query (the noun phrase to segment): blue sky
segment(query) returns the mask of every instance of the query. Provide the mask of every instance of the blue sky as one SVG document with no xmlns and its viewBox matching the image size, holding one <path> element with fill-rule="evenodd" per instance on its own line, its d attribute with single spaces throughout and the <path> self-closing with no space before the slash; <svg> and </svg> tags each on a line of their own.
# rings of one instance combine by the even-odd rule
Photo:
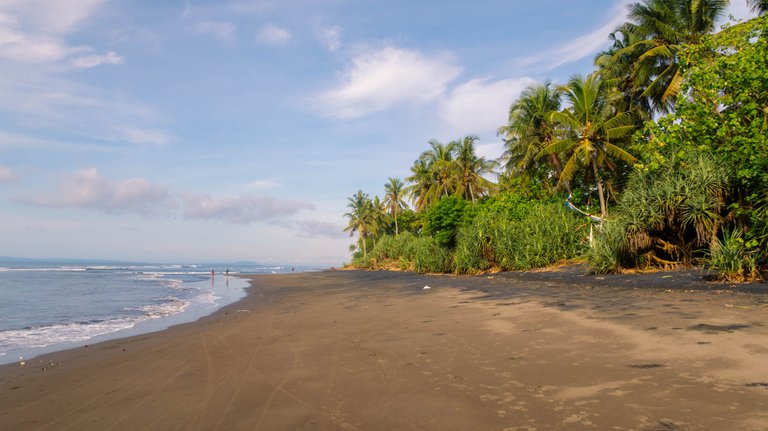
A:
<svg viewBox="0 0 768 431">
<path fill-rule="evenodd" d="M 526 85 L 546 78 L 560 83 L 574 73 L 590 73 L 594 54 L 608 45 L 608 33 L 624 20 L 626 0 L 454 1 L 274 0 L 236 1 L 0 0 L 0 255 L 39 258 L 93 258 L 150 261 L 202 261 L 253 260 L 266 263 L 338 265 L 349 260 L 348 246 L 354 241 L 344 232 L 347 197 L 359 190 L 381 195 L 388 177 L 403 177 L 431 138 L 446 142 L 468 134 L 478 135 L 481 155 L 497 158 L 502 148 L 494 130 L 504 123 L 509 105 Z M 739 18 L 751 17 L 744 0 L 734 0 L 729 11 Z"/>
</svg>

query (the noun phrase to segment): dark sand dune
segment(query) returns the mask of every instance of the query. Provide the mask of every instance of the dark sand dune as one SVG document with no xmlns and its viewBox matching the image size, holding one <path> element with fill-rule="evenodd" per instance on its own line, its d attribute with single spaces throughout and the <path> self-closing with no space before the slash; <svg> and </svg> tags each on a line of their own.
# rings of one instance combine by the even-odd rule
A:
<svg viewBox="0 0 768 431">
<path fill-rule="evenodd" d="M 249 297 L 207 318 L 160 332 L 57 353 L 31 360 L 24 368 L 16 364 L 0 367 L 0 430 L 139 430 L 236 430 L 766 430 L 768 421 L 768 295 L 760 292 L 764 285 L 741 290 L 702 283 L 697 273 L 679 272 L 627 276 L 585 277 L 573 267 L 551 272 L 501 274 L 490 277 L 425 276 L 384 272 L 336 272 L 254 277 Z"/>
</svg>

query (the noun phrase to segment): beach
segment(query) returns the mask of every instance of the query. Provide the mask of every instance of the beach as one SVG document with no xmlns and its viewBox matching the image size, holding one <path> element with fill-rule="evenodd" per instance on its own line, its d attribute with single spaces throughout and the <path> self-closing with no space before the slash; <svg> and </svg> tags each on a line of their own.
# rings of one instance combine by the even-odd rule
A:
<svg viewBox="0 0 768 431">
<path fill-rule="evenodd" d="M 588 277 L 579 266 L 545 271 L 466 277 L 416 275 L 411 273 L 343 271 L 252 276 L 247 296 L 207 317 L 161 331 L 50 354 L 0 367 L 0 430 L 138 430 L 592 430 L 768 430 L 768 297 L 765 284 L 734 286 L 706 283 L 696 271 Z"/>
</svg>

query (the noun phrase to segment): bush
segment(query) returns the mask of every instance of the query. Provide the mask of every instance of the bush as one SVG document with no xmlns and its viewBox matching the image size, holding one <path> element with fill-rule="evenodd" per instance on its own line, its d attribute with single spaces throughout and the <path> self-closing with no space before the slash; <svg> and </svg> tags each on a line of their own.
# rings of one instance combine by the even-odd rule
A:
<svg viewBox="0 0 768 431">
<path fill-rule="evenodd" d="M 630 262 L 632 259 L 628 251 L 628 247 L 626 239 L 626 226 L 624 222 L 620 220 L 605 221 L 599 229 L 595 230 L 594 240 L 587 253 L 587 257 L 589 264 L 589 273 L 594 274 L 601 274 L 618 273 L 622 267 L 635 266 Z"/>
<path fill-rule="evenodd" d="M 745 241 L 742 232 L 738 230 L 723 231 L 723 240 L 718 239 L 716 244 L 713 248 L 708 267 L 718 271 L 718 278 L 729 281 L 750 281 L 760 279 L 761 277 L 758 264 L 759 251 L 756 240 Z"/>
<path fill-rule="evenodd" d="M 457 232 L 463 221 L 465 211 L 472 204 L 459 197 L 452 196 L 443 198 L 438 202 L 427 212 L 426 217 L 425 231 L 428 235 L 432 236 L 439 245 L 449 247 L 453 247 L 455 244 Z"/>
<path fill-rule="evenodd" d="M 413 266 L 415 271 L 421 273 L 442 273 L 451 272 L 452 268 L 452 256 L 449 249 L 441 246 L 431 237 L 422 237 L 413 242 L 414 246 L 414 252 Z"/>
</svg>

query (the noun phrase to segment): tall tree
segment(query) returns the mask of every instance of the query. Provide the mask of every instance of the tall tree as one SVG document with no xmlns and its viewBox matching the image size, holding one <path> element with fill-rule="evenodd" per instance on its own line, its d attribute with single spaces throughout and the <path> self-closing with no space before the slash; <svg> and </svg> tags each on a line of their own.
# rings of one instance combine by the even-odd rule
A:
<svg viewBox="0 0 768 431">
<path fill-rule="evenodd" d="M 366 238 L 369 234 L 375 213 L 373 203 L 367 194 L 359 190 L 356 194 L 349 198 L 347 207 L 351 210 L 343 215 L 349 218 L 348 226 L 343 230 L 350 232 L 351 237 L 355 231 L 359 233 L 359 238 L 365 258 L 367 257 Z"/>
<path fill-rule="evenodd" d="M 712 32 L 718 19 L 725 13 L 730 0 L 643 0 L 629 5 L 628 22 L 619 28 L 622 33 L 630 34 L 639 39 L 628 46 L 615 52 L 614 56 L 619 57 L 629 55 L 636 57 L 632 72 L 634 83 L 644 89 L 642 95 L 650 98 L 653 102 L 655 111 L 666 112 L 673 108 L 675 97 L 679 92 L 682 80 L 679 68 L 678 52 L 683 45 L 698 44 L 703 36 Z"/>
<path fill-rule="evenodd" d="M 761 15 L 766 13 L 767 11 L 768 13 L 768 0 L 747 0 L 747 4 L 751 7 L 751 9 Z"/>
<path fill-rule="evenodd" d="M 490 193 L 495 189 L 495 185 L 483 176 L 492 173 L 496 163 L 485 159 L 476 155 L 475 143 L 479 138 L 472 136 L 466 136 L 462 140 L 454 142 L 455 159 L 453 165 L 454 174 L 455 178 L 454 183 L 455 195 L 460 196 L 476 204 L 477 199 Z"/>
<path fill-rule="evenodd" d="M 505 151 L 502 157 L 505 161 L 504 168 L 509 174 L 533 176 L 538 167 L 538 155 L 543 148 L 554 142 L 556 133 L 555 126 L 551 121 L 549 113 L 560 110 L 560 91 L 548 81 L 527 87 L 510 107 L 508 123 L 498 129 L 498 134 L 503 136 L 505 143 Z M 562 170 L 562 166 L 558 154 L 549 154 L 548 160 L 555 177 L 559 177 Z"/>
<path fill-rule="evenodd" d="M 636 120 L 638 127 L 646 121 L 652 119 L 654 112 L 652 99 L 643 94 L 645 90 L 644 85 L 650 82 L 652 70 L 648 67 L 635 69 L 637 59 L 642 53 L 643 44 L 638 44 L 642 39 L 636 34 L 622 29 L 618 29 L 609 35 L 612 44 L 610 48 L 597 54 L 594 62 L 603 80 L 609 85 L 617 90 L 622 96 L 616 103 L 618 109 L 630 113 Z"/>
<path fill-rule="evenodd" d="M 399 236 L 398 221 L 397 219 L 399 211 L 407 206 L 404 200 L 405 190 L 405 184 L 398 178 L 389 178 L 384 188 L 385 190 L 384 203 L 386 210 L 393 216 L 395 227 L 395 235 Z"/>
<path fill-rule="evenodd" d="M 444 196 L 450 196 L 455 190 L 453 181 L 455 177 L 453 173 L 454 155 L 456 143 L 452 142 L 443 144 L 435 140 L 431 140 L 429 150 L 423 152 L 411 168 L 412 176 L 405 179 L 413 184 L 408 188 L 417 210 L 423 210 L 438 201 Z"/>
<path fill-rule="evenodd" d="M 627 136 L 634 128 L 631 117 L 625 112 L 616 112 L 610 102 L 609 89 L 596 72 L 584 77 L 575 74 L 562 90 L 570 106 L 564 110 L 551 113 L 551 119 L 564 127 L 567 131 L 564 137 L 542 149 L 541 155 L 564 152 L 570 154 L 560 178 L 560 185 L 572 180 L 579 167 L 587 167 L 592 169 L 599 197 L 602 215 L 606 216 L 607 210 L 601 177 L 601 169 L 610 163 L 609 157 L 631 162 L 635 161 L 634 157 L 610 141 Z"/>
<path fill-rule="evenodd" d="M 432 188 L 433 178 L 427 161 L 420 158 L 415 160 L 410 170 L 412 175 L 405 179 L 412 185 L 406 186 L 406 192 L 412 201 L 416 211 L 423 211 L 428 205 L 429 192 Z"/>
</svg>

